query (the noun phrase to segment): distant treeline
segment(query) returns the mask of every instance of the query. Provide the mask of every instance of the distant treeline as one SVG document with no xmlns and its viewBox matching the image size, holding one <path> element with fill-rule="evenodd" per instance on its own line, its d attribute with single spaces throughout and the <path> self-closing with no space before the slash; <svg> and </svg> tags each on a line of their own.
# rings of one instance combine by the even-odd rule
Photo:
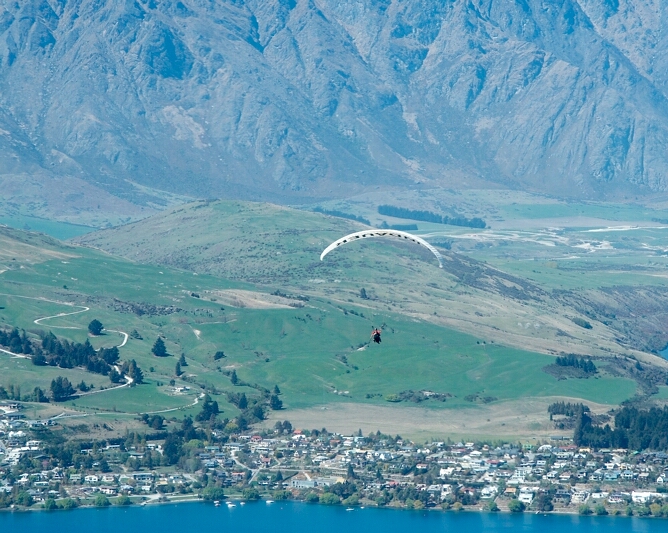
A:
<svg viewBox="0 0 668 533">
<path fill-rule="evenodd" d="M 467 218 L 463 216 L 458 216 L 450 217 L 446 215 L 442 215 L 429 211 L 413 210 L 390 205 L 380 205 L 377 212 L 382 215 L 414 220 L 465 227 L 478 228 L 482 229 L 486 227 L 486 222 L 482 219 L 477 217 L 471 218 Z"/>
<path fill-rule="evenodd" d="M 562 415 L 570 417 L 579 416 L 584 412 L 588 412 L 591 410 L 588 406 L 581 403 L 566 403 L 562 401 L 548 405 L 548 413 L 551 415 Z"/>
<path fill-rule="evenodd" d="M 606 424 L 604 427 L 594 426 L 589 415 L 583 412 L 579 418 L 574 434 L 574 443 L 579 446 L 590 446 L 598 448 L 622 448 L 640 451 L 648 449 L 655 450 L 668 450 L 668 405 L 661 408 L 655 407 L 645 410 L 624 406 L 615 416 L 615 430 Z"/>
<path fill-rule="evenodd" d="M 570 354 L 562 357 L 557 357 L 555 362 L 557 366 L 570 367 L 574 367 L 582 370 L 586 373 L 596 373 L 597 369 L 593 362 L 589 359 L 581 358 L 576 357 L 574 354 Z"/>
<path fill-rule="evenodd" d="M 370 221 L 363 217 L 343 212 L 336 210 L 327 210 L 322 208 L 318 206 L 313 209 L 313 211 L 319 213 L 341 218 L 358 221 L 367 225 L 371 225 Z"/>
</svg>

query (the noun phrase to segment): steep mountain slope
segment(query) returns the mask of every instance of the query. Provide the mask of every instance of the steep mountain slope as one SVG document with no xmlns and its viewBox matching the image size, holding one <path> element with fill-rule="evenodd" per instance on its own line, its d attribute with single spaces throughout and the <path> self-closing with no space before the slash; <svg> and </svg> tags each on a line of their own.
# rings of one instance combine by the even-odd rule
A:
<svg viewBox="0 0 668 533">
<path fill-rule="evenodd" d="M 242 197 L 287 202 L 344 196 L 377 186 L 511 186 L 587 198 L 602 198 L 666 190 L 668 120 L 665 9 L 657 0 L 568 0 L 558 3 L 535 0 L 500 1 L 382 0 L 361 3 L 350 0 L 242 0 L 234 2 L 127 0 L 0 0 L 0 175 L 39 171 L 82 178 L 97 187 L 140 204 L 151 201 L 134 184 L 200 197 Z"/>
</svg>

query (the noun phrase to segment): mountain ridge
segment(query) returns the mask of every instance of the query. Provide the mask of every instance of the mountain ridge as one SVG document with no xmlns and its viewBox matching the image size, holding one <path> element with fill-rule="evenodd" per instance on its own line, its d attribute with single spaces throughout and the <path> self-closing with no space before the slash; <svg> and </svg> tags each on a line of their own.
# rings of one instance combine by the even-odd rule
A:
<svg viewBox="0 0 668 533">
<path fill-rule="evenodd" d="M 382 0 L 366 3 L 301 0 L 244 1 L 225 3 L 182 1 L 29 0 L 22 5 L 6 0 L 0 3 L 0 175 L 18 176 L 25 172 L 79 178 L 114 195 L 144 206 L 149 200 L 127 182 L 186 196 L 241 198 L 287 203 L 305 203 L 386 187 L 514 188 L 587 199 L 620 198 L 666 192 L 668 118 L 668 75 L 662 67 L 668 42 L 660 32 L 667 10 L 654 0 L 567 0 L 559 5 L 533 0 L 512 3 L 484 0 L 461 2 Z"/>
</svg>

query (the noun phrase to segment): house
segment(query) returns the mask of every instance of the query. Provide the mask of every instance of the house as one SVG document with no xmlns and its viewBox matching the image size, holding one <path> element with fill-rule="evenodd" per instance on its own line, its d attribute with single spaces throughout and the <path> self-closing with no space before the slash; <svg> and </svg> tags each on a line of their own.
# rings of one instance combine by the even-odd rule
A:
<svg viewBox="0 0 668 533">
<path fill-rule="evenodd" d="M 585 491 L 575 491 L 572 496 L 571 498 L 571 502 L 575 504 L 584 504 L 587 500 L 589 497 L 589 492 Z"/>
<path fill-rule="evenodd" d="M 84 479 L 85 483 L 93 484 L 94 483 L 98 483 L 99 481 L 99 477 L 96 475 L 86 475 Z"/>
<path fill-rule="evenodd" d="M 553 498 L 553 501 L 560 504 L 565 505 L 569 504 L 571 500 L 571 496 L 570 492 L 563 490 L 557 490 Z"/>
<path fill-rule="evenodd" d="M 526 505 L 530 505 L 532 503 L 533 499 L 534 496 L 532 492 L 521 492 L 519 495 L 518 500 Z"/>
</svg>

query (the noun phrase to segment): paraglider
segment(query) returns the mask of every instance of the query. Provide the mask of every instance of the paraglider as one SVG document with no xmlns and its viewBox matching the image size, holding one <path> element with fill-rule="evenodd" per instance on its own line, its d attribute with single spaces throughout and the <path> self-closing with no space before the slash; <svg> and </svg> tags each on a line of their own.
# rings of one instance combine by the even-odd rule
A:
<svg viewBox="0 0 668 533">
<path fill-rule="evenodd" d="M 381 342 L 381 336 L 382 330 L 374 327 L 372 332 L 371 337 L 375 343 L 380 344 Z"/>
<path fill-rule="evenodd" d="M 343 237 L 330 244 L 321 254 L 320 258 L 321 262 L 327 254 L 341 245 L 361 239 L 379 237 L 390 237 L 413 242 L 426 248 L 433 253 L 439 263 L 439 268 L 443 268 L 443 259 L 440 253 L 430 244 L 421 238 L 406 232 L 394 230 L 371 229 L 350 234 Z"/>
</svg>

